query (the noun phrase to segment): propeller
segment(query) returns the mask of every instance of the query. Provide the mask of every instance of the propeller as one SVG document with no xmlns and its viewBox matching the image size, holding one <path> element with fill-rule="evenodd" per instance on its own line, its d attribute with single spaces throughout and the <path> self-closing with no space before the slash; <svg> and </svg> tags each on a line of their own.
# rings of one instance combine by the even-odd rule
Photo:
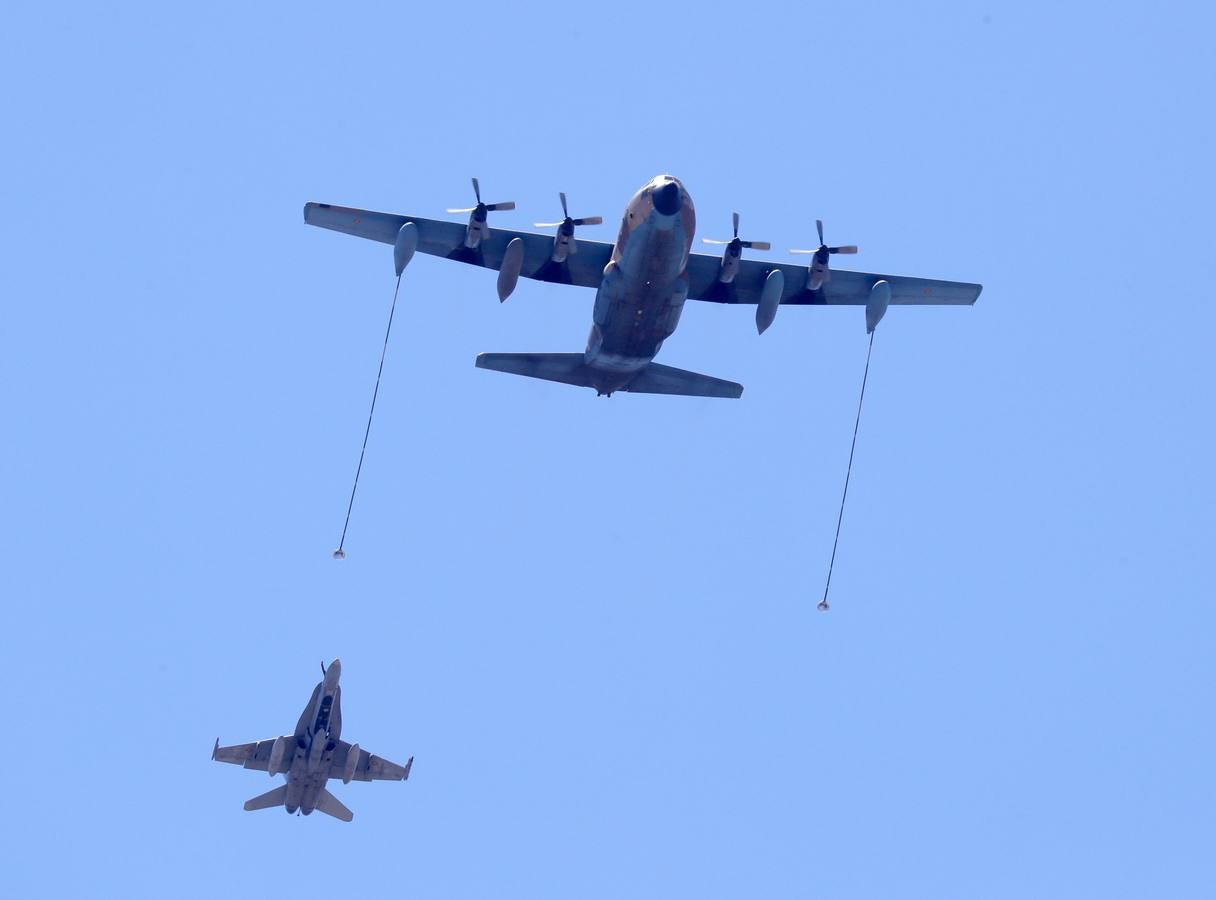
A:
<svg viewBox="0 0 1216 900">
<path fill-rule="evenodd" d="M 742 248 L 756 249 L 766 251 L 771 249 L 771 243 L 762 241 L 749 241 L 741 240 L 738 235 L 740 220 L 740 215 L 736 211 L 733 215 L 733 237 L 730 241 L 702 238 L 702 243 L 710 245 L 720 245 L 729 246 L 731 256 L 739 256 Z"/>
<path fill-rule="evenodd" d="M 603 223 L 603 218 L 599 216 L 576 218 L 570 217 L 567 206 L 567 198 L 564 192 L 559 193 L 564 219 L 558 222 L 534 223 L 534 227 L 542 228 L 555 227 L 561 228 L 564 235 L 571 236 L 575 227 L 585 225 L 597 225 Z"/>
<path fill-rule="evenodd" d="M 847 245 L 835 247 L 829 247 L 824 243 L 823 224 L 822 219 L 816 219 L 816 226 L 821 246 L 814 250 L 802 249 L 790 249 L 790 254 L 813 254 L 817 256 L 817 261 L 826 265 L 829 255 L 838 254 L 855 254 L 859 251 L 857 245 Z"/>
<path fill-rule="evenodd" d="M 468 208 L 447 208 L 448 213 L 473 213 L 475 218 L 479 221 L 484 221 L 487 212 L 513 210 L 517 205 L 513 202 L 503 202 L 491 204 L 486 204 L 482 201 L 478 178 L 472 177 L 472 183 L 477 201 L 477 206 Z"/>
<path fill-rule="evenodd" d="M 790 254 L 810 254 L 814 256 L 811 276 L 808 285 L 812 291 L 817 290 L 830 279 L 829 259 L 832 254 L 855 254 L 859 251 L 857 245 L 850 245 L 830 247 L 825 244 L 823 233 L 823 224 L 821 219 L 816 219 L 816 226 L 821 246 L 814 250 L 798 249 L 790 249 Z"/>
</svg>

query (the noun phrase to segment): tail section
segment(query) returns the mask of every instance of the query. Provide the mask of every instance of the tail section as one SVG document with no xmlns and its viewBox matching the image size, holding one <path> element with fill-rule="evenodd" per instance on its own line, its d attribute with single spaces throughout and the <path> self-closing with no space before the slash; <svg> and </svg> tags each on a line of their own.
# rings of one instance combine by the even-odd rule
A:
<svg viewBox="0 0 1216 900">
<path fill-rule="evenodd" d="M 353 821 L 353 813 L 325 788 L 321 788 L 318 795 L 316 809 L 326 814 L 347 822 Z"/>
<path fill-rule="evenodd" d="M 742 396 L 743 386 L 737 383 L 652 362 L 622 389 L 630 392 L 690 396 L 727 398 L 736 399 Z"/>
<path fill-rule="evenodd" d="M 583 353 L 484 353 L 477 356 L 476 365 L 481 368 L 591 388 L 603 393 L 610 393 L 617 390 L 640 393 L 729 398 L 740 398 L 744 387 L 737 383 L 651 362 L 633 375 L 602 370 L 586 364 Z"/>
<path fill-rule="evenodd" d="M 594 372 L 585 363 L 583 353 L 481 353 L 476 360 L 477 367 L 585 387 L 595 387 Z"/>
<path fill-rule="evenodd" d="M 244 805 L 245 811 L 252 811 L 284 805 L 286 800 L 287 790 L 287 785 L 285 784 L 249 800 Z"/>
</svg>

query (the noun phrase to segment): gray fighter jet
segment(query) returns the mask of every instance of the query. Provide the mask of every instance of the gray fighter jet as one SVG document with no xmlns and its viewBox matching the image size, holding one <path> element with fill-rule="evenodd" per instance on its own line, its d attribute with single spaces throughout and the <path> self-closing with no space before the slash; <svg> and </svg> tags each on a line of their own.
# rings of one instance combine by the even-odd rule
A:
<svg viewBox="0 0 1216 900">
<path fill-rule="evenodd" d="M 327 669 L 322 664 L 323 679 L 316 687 L 292 735 L 221 748 L 217 738 L 211 759 L 266 772 L 270 775 L 285 774 L 287 783 L 245 802 L 244 809 L 250 811 L 284 805 L 288 814 L 299 812 L 307 816 L 315 809 L 347 822 L 352 820 L 354 814 L 326 789 L 328 779 L 339 778 L 343 781 L 404 780 L 409 776 L 413 757 L 402 767 L 339 739 L 341 730 L 340 688 L 338 684 L 341 671 L 340 661 L 335 659 Z"/>
</svg>

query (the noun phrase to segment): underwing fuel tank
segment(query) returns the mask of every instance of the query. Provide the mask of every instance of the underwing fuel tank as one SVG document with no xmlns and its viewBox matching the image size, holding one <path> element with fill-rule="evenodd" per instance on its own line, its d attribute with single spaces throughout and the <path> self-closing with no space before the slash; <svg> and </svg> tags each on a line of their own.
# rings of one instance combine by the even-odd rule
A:
<svg viewBox="0 0 1216 900">
<path fill-rule="evenodd" d="M 277 774 L 282 770 L 282 763 L 288 741 L 287 737 L 279 737 L 275 741 L 272 747 L 268 761 L 267 769 L 268 773 L 272 777 Z"/>
<path fill-rule="evenodd" d="M 342 780 L 344 784 L 348 784 L 353 778 L 358 765 L 360 754 L 359 744 L 353 744 L 349 749 L 347 758 L 342 773 Z"/>
</svg>

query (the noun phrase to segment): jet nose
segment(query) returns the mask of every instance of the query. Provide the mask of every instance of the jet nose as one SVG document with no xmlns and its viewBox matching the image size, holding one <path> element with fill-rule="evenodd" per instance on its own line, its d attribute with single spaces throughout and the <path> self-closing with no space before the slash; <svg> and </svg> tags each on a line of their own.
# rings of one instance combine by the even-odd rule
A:
<svg viewBox="0 0 1216 900">
<path fill-rule="evenodd" d="M 682 203 L 681 191 L 678 183 L 674 181 L 669 181 L 662 186 L 655 188 L 652 193 L 652 201 L 657 212 L 665 216 L 674 216 L 680 211 Z"/>
<path fill-rule="evenodd" d="M 325 673 L 326 681 L 330 684 L 336 684 L 340 678 L 341 670 L 341 664 L 339 659 L 335 659 L 327 668 Z"/>
</svg>

